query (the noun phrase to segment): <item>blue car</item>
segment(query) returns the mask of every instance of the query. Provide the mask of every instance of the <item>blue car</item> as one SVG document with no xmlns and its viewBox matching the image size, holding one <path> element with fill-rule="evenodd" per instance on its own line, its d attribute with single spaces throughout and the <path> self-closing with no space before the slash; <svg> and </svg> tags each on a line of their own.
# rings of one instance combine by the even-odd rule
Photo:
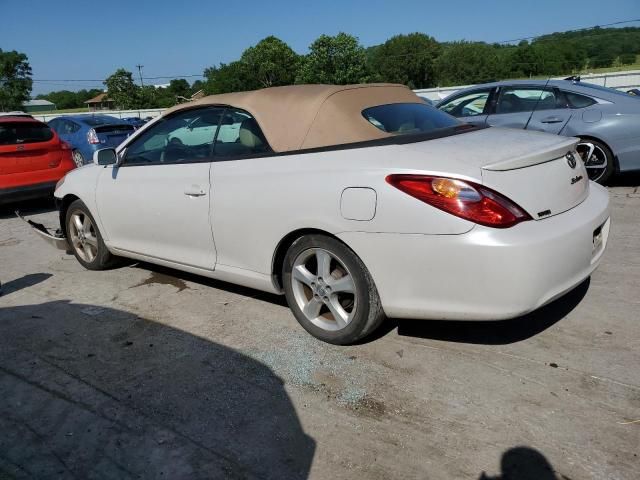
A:
<svg viewBox="0 0 640 480">
<path fill-rule="evenodd" d="M 72 153 L 73 159 L 77 166 L 81 166 L 91 162 L 95 151 L 109 147 L 115 148 L 135 131 L 135 127 L 131 124 L 114 117 L 106 115 L 86 115 L 59 116 L 47 123 L 59 136 L 63 140 L 72 145 Z"/>
<path fill-rule="evenodd" d="M 139 117 L 125 117 L 121 119 L 121 120 L 134 126 L 136 130 L 147 123 L 147 120 L 145 120 Z"/>
<path fill-rule="evenodd" d="M 640 97 L 620 91 L 583 82 L 576 77 L 563 80 L 535 80 L 507 81 L 478 85 L 460 90 L 439 102 L 436 107 L 469 123 L 498 127 L 517 128 L 542 131 L 581 139 L 577 149 L 585 164 L 590 179 L 602 184 L 616 172 L 640 171 Z"/>
</svg>

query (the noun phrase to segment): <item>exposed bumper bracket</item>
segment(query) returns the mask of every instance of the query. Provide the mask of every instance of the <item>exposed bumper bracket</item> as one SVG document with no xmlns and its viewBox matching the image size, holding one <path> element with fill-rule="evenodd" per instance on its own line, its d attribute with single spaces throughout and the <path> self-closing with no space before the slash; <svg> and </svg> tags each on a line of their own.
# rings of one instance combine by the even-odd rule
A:
<svg viewBox="0 0 640 480">
<path fill-rule="evenodd" d="M 52 245 L 56 248 L 64 251 L 68 253 L 72 253 L 69 246 L 67 239 L 59 229 L 55 233 L 51 234 L 44 225 L 25 218 L 24 218 L 17 209 L 15 213 L 18 217 L 30 225 L 35 232 L 48 243 Z"/>
</svg>

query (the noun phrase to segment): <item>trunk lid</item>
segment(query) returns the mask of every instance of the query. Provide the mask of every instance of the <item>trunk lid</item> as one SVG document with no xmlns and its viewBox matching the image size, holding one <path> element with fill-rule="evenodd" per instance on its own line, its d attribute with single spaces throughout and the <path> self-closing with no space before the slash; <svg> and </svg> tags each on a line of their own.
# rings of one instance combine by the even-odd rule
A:
<svg viewBox="0 0 640 480">
<path fill-rule="evenodd" d="M 518 204 L 536 220 L 541 220 L 564 212 L 573 208 L 586 199 L 589 191 L 589 178 L 579 155 L 575 150 L 578 140 L 574 138 L 555 137 L 555 141 L 545 145 L 534 142 L 528 145 L 528 151 L 522 152 L 507 159 L 501 159 L 482 166 L 483 184 L 503 194 Z"/>
<path fill-rule="evenodd" d="M 113 124 L 109 125 L 104 125 L 93 127 L 101 144 L 111 147 L 116 147 L 132 134 L 135 130 L 134 126 L 129 124 Z"/>
<path fill-rule="evenodd" d="M 419 155 L 421 168 L 425 169 L 425 159 L 429 170 L 435 174 L 448 175 L 453 172 L 464 177 L 476 178 L 480 176 L 484 185 L 506 196 L 519 205 L 537 221 L 566 211 L 580 204 L 588 195 L 589 183 L 587 174 L 583 164 L 575 150 L 577 139 L 540 132 L 489 127 L 484 129 L 423 142 L 402 145 Z M 576 165 L 571 167 L 567 156 L 571 152 Z"/>
</svg>

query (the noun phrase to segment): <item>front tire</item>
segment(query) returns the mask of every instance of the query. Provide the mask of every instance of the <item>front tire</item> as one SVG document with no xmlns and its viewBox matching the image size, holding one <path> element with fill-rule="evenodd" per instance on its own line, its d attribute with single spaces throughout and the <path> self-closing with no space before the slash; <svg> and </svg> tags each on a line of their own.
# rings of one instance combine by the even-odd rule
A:
<svg viewBox="0 0 640 480">
<path fill-rule="evenodd" d="M 101 234 L 93 217 L 84 203 L 80 200 L 74 200 L 67 210 L 65 218 L 65 225 L 67 237 L 70 247 L 79 263 L 89 270 L 102 270 L 110 268 L 116 264 L 116 258 L 109 251 L 103 241 Z"/>
<path fill-rule="evenodd" d="M 604 185 L 614 172 L 614 157 L 610 149 L 603 143 L 593 139 L 585 138 L 581 138 L 576 148 L 586 167 L 589 179 L 600 184 Z"/>
<path fill-rule="evenodd" d="M 296 240 L 290 247 L 284 259 L 283 272 L 283 284 L 287 301 L 294 315 L 303 328 L 315 337 L 326 342 L 339 345 L 351 344 L 365 337 L 378 328 L 384 319 L 384 314 L 376 287 L 366 267 L 353 251 L 336 239 L 322 235 L 307 235 Z"/>
</svg>

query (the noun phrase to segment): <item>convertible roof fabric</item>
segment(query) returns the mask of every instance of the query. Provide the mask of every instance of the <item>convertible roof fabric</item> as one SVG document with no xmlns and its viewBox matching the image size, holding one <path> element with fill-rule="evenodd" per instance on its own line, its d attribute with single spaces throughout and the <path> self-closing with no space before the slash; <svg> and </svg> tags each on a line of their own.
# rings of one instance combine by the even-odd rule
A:
<svg viewBox="0 0 640 480">
<path fill-rule="evenodd" d="M 232 93 L 208 96 L 195 101 L 179 105 L 167 111 L 165 115 L 181 110 L 208 105 L 228 105 L 247 111 L 256 119 L 271 147 L 276 152 L 284 152 L 304 149 L 325 147 L 384 138 L 392 135 L 375 127 L 362 116 L 362 110 L 374 106 L 397 103 L 424 103 L 421 99 L 405 86 L 390 84 L 361 84 L 344 86 L 328 85 L 298 85 L 268 88 L 254 91 Z"/>
</svg>

